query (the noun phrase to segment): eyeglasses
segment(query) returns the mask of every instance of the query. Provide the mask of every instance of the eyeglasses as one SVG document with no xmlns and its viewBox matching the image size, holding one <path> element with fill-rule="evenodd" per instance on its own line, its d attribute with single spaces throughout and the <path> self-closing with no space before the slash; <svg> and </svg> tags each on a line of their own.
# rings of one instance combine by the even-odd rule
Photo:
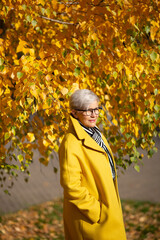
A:
<svg viewBox="0 0 160 240">
<path fill-rule="evenodd" d="M 95 115 L 97 115 L 99 114 L 99 110 L 103 108 L 102 107 L 98 107 L 94 109 L 81 110 L 83 109 L 74 109 L 77 111 L 83 112 L 83 115 L 87 116 L 91 116 L 94 112 Z"/>
</svg>

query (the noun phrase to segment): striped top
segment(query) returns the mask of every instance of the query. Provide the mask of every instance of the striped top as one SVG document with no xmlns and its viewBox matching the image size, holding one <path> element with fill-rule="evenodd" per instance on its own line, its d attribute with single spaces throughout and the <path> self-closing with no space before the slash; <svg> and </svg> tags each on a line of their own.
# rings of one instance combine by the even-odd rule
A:
<svg viewBox="0 0 160 240">
<path fill-rule="evenodd" d="M 100 147 L 102 147 L 107 154 L 109 159 L 111 169 L 113 180 L 115 177 L 115 170 L 113 160 L 111 155 L 109 151 L 102 138 L 101 132 L 100 131 L 97 126 L 96 126 L 92 128 L 85 127 L 79 120 L 79 122 L 80 124 L 83 128 L 97 143 Z"/>
</svg>

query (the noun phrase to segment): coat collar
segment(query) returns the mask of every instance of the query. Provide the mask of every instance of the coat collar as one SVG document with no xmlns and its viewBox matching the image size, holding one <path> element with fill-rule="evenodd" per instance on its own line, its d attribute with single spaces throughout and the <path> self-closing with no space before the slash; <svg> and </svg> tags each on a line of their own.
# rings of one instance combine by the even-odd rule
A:
<svg viewBox="0 0 160 240">
<path fill-rule="evenodd" d="M 78 138 L 78 139 L 83 140 L 84 145 L 88 147 L 103 153 L 105 152 L 95 141 L 95 140 L 90 137 L 82 127 L 79 123 L 78 120 L 71 116 L 70 115 L 69 131 L 69 132 L 73 132 L 73 130 L 74 130 Z"/>
</svg>

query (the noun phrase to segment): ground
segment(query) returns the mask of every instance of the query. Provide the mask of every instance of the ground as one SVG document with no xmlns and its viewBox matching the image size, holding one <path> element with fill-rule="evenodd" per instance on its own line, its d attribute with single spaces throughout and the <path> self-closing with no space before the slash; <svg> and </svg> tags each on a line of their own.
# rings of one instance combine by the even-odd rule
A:
<svg viewBox="0 0 160 240">
<path fill-rule="evenodd" d="M 63 223 L 62 218 L 63 208 L 62 199 L 57 199 L 59 200 L 50 201 L 30 207 L 24 210 L 21 210 L 15 213 L 2 215 L 0 218 L 0 239 L 3 240 L 64 240 Z M 148 202 L 132 201 L 125 201 L 127 200 L 121 202 L 122 204 L 125 224 L 127 236 L 127 240 L 160 240 L 160 204 L 152 203 Z"/>
</svg>

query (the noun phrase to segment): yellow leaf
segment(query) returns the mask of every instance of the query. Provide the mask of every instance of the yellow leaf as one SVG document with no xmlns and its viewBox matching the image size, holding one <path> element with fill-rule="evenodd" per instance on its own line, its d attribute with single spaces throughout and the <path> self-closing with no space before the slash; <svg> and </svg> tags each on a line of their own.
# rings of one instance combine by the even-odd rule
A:
<svg viewBox="0 0 160 240">
<path fill-rule="evenodd" d="M 7 87 L 4 93 L 5 94 L 10 94 L 10 89 L 8 88 Z"/>
<path fill-rule="evenodd" d="M 154 98 L 150 98 L 149 100 L 150 104 L 150 107 L 152 110 L 155 104 L 155 99 Z"/>
<path fill-rule="evenodd" d="M 17 60 L 14 60 L 15 65 L 19 65 L 19 60 L 15 59 Z"/>
<path fill-rule="evenodd" d="M 12 100 L 8 100 L 10 101 L 7 101 L 8 106 L 11 108 L 12 108 L 12 104 L 13 104 Z"/>
<path fill-rule="evenodd" d="M 79 84 L 77 83 L 73 83 L 72 85 L 71 92 L 73 92 L 79 89 Z"/>
<path fill-rule="evenodd" d="M 74 59 L 77 64 L 79 56 L 80 55 L 76 55 L 75 53 L 74 58 Z"/>
<path fill-rule="evenodd" d="M 152 25 L 158 27 L 159 29 L 159 22 L 152 20 L 151 23 Z"/>
<path fill-rule="evenodd" d="M 52 142 L 55 140 L 55 136 L 53 135 L 48 135 L 48 139 Z"/>
<path fill-rule="evenodd" d="M 139 131 L 139 129 L 137 125 L 135 125 L 134 128 L 135 132 L 135 136 L 138 137 Z"/>
<path fill-rule="evenodd" d="M 22 52 L 20 51 L 24 52 L 24 49 L 27 44 L 27 42 L 20 39 L 19 42 L 19 44 L 17 48 L 17 52 Z"/>
<path fill-rule="evenodd" d="M 27 98 L 27 101 L 30 106 L 34 100 L 33 98 Z"/>
<path fill-rule="evenodd" d="M 142 113 L 141 107 L 138 107 L 138 110 L 137 112 L 141 117 Z"/>
<path fill-rule="evenodd" d="M 65 5 L 63 4 L 59 4 L 59 8 L 58 10 L 60 13 L 63 9 L 64 11 Z"/>
<path fill-rule="evenodd" d="M 16 23 L 15 22 L 15 27 L 17 31 L 22 24 L 21 21 L 20 21 Z"/>
<path fill-rule="evenodd" d="M 48 110 L 46 110 L 50 108 L 50 106 L 45 100 L 44 103 L 42 105 L 42 109 L 45 109 L 45 113 L 48 114 Z"/>
<path fill-rule="evenodd" d="M 34 56 L 35 54 L 35 50 L 34 49 L 30 49 L 29 52 L 31 56 Z"/>
<path fill-rule="evenodd" d="M 119 72 L 121 71 L 123 67 L 123 63 L 122 62 L 116 65 L 116 66 Z"/>
<path fill-rule="evenodd" d="M 30 91 L 31 94 L 36 98 L 38 98 L 40 89 L 36 89 L 35 85 L 32 85 Z"/>
<path fill-rule="evenodd" d="M 136 17 L 135 16 L 131 16 L 133 17 L 130 17 L 130 22 L 133 26 L 134 25 L 136 21 Z"/>
<path fill-rule="evenodd" d="M 45 77 L 47 81 L 51 80 L 52 77 L 48 74 L 47 73 L 46 77 Z"/>
<path fill-rule="evenodd" d="M 72 38 L 73 42 L 78 43 L 79 43 L 79 40 L 75 38 Z"/>
<path fill-rule="evenodd" d="M 108 95 L 104 95 L 106 96 L 104 97 L 106 101 L 110 100 Z"/>
<path fill-rule="evenodd" d="M 3 94 L 4 90 L 2 89 L 0 89 L 0 96 Z"/>
<path fill-rule="evenodd" d="M 59 41 L 56 41 L 55 45 L 59 48 L 61 48 L 61 45 Z"/>
<path fill-rule="evenodd" d="M 45 140 L 44 138 L 43 143 L 43 144 L 46 148 L 47 147 L 50 145 L 50 142 Z"/>
<path fill-rule="evenodd" d="M 61 89 L 61 93 L 64 95 L 68 93 L 68 89 L 64 87 L 65 88 Z"/>
<path fill-rule="evenodd" d="M 35 137 L 33 133 L 27 133 L 27 137 L 28 141 L 33 142 L 35 139 Z"/>
<path fill-rule="evenodd" d="M 97 39 L 97 37 L 96 33 L 93 33 L 91 36 L 92 39 L 95 40 Z"/>
<path fill-rule="evenodd" d="M 46 100 L 46 95 L 43 91 L 40 95 L 40 97 L 44 100 Z"/>
<path fill-rule="evenodd" d="M 58 70 L 54 70 L 54 74 L 56 77 L 59 73 L 59 71 Z"/>
<path fill-rule="evenodd" d="M 121 53 L 117 47 L 116 50 L 118 57 L 121 57 L 122 54 Z"/>
<path fill-rule="evenodd" d="M 141 74 L 139 73 L 141 72 L 136 72 L 135 74 L 137 78 L 138 80 Z"/>
<path fill-rule="evenodd" d="M 57 8 L 57 0 L 52 0 L 52 5 L 54 9 Z"/>
<path fill-rule="evenodd" d="M 28 66 L 24 65 L 23 64 L 23 69 L 25 72 L 29 72 L 30 70 L 30 68 Z"/>
<path fill-rule="evenodd" d="M 118 126 L 118 123 L 116 119 L 113 119 L 112 122 L 115 126 Z"/>
<path fill-rule="evenodd" d="M 84 22 L 80 23 L 80 28 L 81 26 L 82 31 L 85 30 L 86 26 L 87 26 L 86 21 L 82 21 Z M 85 44 L 85 43 L 84 42 L 84 44 Z"/>
<path fill-rule="evenodd" d="M 152 41 L 154 41 L 156 34 L 159 28 L 156 26 L 151 26 L 150 30 L 150 34 Z"/>
<path fill-rule="evenodd" d="M 45 56 L 44 51 L 42 48 L 39 52 L 39 55 L 41 59 L 44 59 Z"/>
<path fill-rule="evenodd" d="M 132 78 L 132 72 L 126 65 L 125 67 L 126 75 L 127 75 L 129 80 L 133 79 Z"/>
<path fill-rule="evenodd" d="M 144 69 L 144 65 L 140 64 L 137 64 L 135 69 L 137 70 L 135 71 L 140 71 L 138 72 L 142 73 Z"/>
<path fill-rule="evenodd" d="M 38 0 L 38 3 L 42 5 L 43 7 L 45 4 L 45 0 Z"/>
</svg>

